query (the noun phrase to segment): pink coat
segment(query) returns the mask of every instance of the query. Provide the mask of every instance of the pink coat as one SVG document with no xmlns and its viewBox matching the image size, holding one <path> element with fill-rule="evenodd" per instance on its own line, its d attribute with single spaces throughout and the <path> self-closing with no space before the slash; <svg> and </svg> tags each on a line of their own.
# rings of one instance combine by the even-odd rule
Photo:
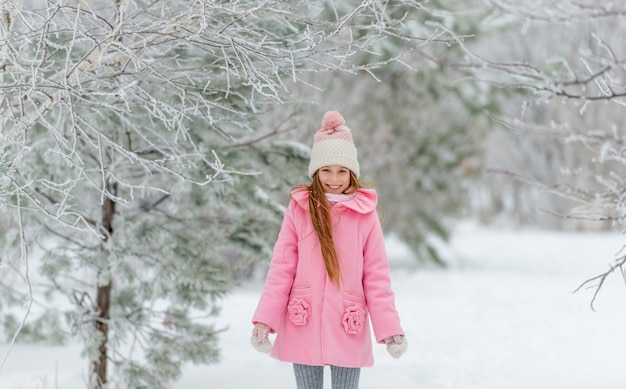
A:
<svg viewBox="0 0 626 389">
<path fill-rule="evenodd" d="M 353 199 L 337 203 L 331 210 L 333 221 L 333 237 L 340 263 L 342 278 L 342 290 L 329 280 L 321 254 L 320 245 L 309 215 L 308 191 L 293 191 L 274 250 L 264 289 L 253 317 L 253 323 L 266 323 L 277 335 L 270 356 L 283 361 L 312 365 L 331 365 L 347 367 L 361 367 L 373 365 L 372 343 L 370 332 L 370 317 L 376 341 L 383 344 L 385 338 L 395 335 L 404 335 L 395 305 L 395 298 L 390 286 L 389 268 L 379 218 L 376 211 L 377 199 L 376 191 L 362 188 Z"/>
</svg>

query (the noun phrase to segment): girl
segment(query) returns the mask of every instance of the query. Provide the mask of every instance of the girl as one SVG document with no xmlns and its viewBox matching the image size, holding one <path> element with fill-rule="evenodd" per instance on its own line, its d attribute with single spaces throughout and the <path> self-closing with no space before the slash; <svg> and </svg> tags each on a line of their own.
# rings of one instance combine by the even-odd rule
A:
<svg viewBox="0 0 626 389">
<path fill-rule="evenodd" d="M 321 129 L 315 134 L 308 171 L 312 183 L 294 188 L 274 250 L 264 289 L 253 317 L 252 343 L 257 350 L 270 353 L 273 358 L 293 363 L 297 389 L 321 389 L 323 385 L 323 370 L 325 365 L 330 365 L 333 389 L 358 389 L 360 368 L 373 365 L 372 343 L 370 332 L 370 317 L 377 343 L 386 344 L 391 355 L 397 358 L 406 350 L 406 342 L 395 305 L 381 227 L 376 210 L 377 196 L 375 190 L 362 188 L 358 178 L 360 172 L 356 149 L 349 129 L 339 112 L 331 111 L 324 115 Z M 274 345 L 269 341 L 268 333 L 277 333 Z"/>
</svg>

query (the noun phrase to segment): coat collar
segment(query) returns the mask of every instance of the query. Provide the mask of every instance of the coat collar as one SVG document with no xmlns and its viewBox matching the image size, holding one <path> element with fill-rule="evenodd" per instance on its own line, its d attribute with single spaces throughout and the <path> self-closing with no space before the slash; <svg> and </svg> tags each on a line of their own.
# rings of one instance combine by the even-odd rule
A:
<svg viewBox="0 0 626 389">
<path fill-rule="evenodd" d="M 364 188 L 358 190 L 357 194 L 352 199 L 336 203 L 335 208 L 340 207 L 344 207 L 362 214 L 366 214 L 375 210 L 378 202 L 376 190 L 372 189 L 362 189 Z M 291 191 L 291 197 L 302 209 L 309 210 L 309 190 L 295 189 Z"/>
</svg>

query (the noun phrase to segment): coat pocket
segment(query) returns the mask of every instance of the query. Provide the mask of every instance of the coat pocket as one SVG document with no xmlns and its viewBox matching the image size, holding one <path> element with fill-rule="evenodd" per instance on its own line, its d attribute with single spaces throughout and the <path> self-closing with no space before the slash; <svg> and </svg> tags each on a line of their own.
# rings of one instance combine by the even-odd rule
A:
<svg viewBox="0 0 626 389">
<path fill-rule="evenodd" d="M 344 314 L 342 318 L 342 324 L 347 335 L 355 335 L 361 333 L 364 327 L 367 323 L 367 315 L 365 307 L 365 298 L 363 296 L 348 292 L 343 292 L 344 310 Z"/>
<path fill-rule="evenodd" d="M 293 288 L 287 308 L 289 321 L 294 325 L 299 326 L 306 325 L 309 320 L 311 310 L 309 302 L 311 297 L 311 291 L 310 287 L 305 287 L 301 288 Z"/>
</svg>

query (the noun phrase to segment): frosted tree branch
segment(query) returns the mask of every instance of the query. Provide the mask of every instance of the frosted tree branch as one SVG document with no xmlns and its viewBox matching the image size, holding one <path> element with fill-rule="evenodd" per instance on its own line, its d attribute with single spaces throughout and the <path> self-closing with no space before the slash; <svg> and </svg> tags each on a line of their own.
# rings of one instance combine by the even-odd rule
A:
<svg viewBox="0 0 626 389">
<path fill-rule="evenodd" d="M 213 311 L 215 302 L 232 283 L 230 271 L 253 256 L 268 255 L 263 239 L 275 220 L 270 207 L 259 205 L 246 209 L 256 171 L 246 152 L 260 152 L 266 140 L 287 130 L 287 126 L 260 127 L 259 114 L 290 101 L 293 84 L 321 89 L 309 74 L 333 73 L 366 74 L 379 81 L 378 69 L 395 63 L 416 70 L 410 59 L 416 45 L 454 43 L 444 32 L 421 28 L 421 13 L 427 11 L 421 1 L 301 2 L 258 0 L 214 2 L 197 0 L 88 0 L 32 0 L 0 3 L 0 151 L 13 166 L 11 194 L 20 204 L 8 204 L 33 231 L 30 237 L 22 226 L 22 245 L 40 238 L 47 243 L 41 271 L 48 277 L 47 290 L 68 298 L 73 305 L 67 316 L 71 333 L 85 341 L 85 348 L 100 353 L 91 362 L 90 386 L 99 389 L 107 380 L 107 361 L 124 377 L 132 376 L 150 388 L 176 376 L 180 361 L 208 362 L 216 358 L 215 332 L 188 319 L 193 310 Z M 127 333 L 146 352 L 160 353 L 159 347 L 168 347 L 167 368 L 138 369 L 115 349 Z"/>
<path fill-rule="evenodd" d="M 500 118 L 490 114 L 494 123 L 517 136 L 525 136 L 524 144 L 540 150 L 532 158 L 546 152 L 541 157 L 555 162 L 550 167 L 542 166 L 542 171 L 520 174 L 504 168 L 489 169 L 491 173 L 508 177 L 568 201 L 566 206 L 559 202 L 554 210 L 542 207 L 542 211 L 563 219 L 581 221 L 580 225 L 589 225 L 588 221 L 596 222 L 605 229 L 624 224 L 626 220 L 626 180 L 623 175 L 626 158 L 626 146 L 624 142 L 623 109 L 626 105 L 626 60 L 622 53 L 623 18 L 626 14 L 623 4 L 613 1 L 601 2 L 581 0 L 532 1 L 490 0 L 490 15 L 493 20 L 508 25 L 507 45 L 521 49 L 480 50 L 480 46 L 468 39 L 457 38 L 458 45 L 466 55 L 462 60 L 438 61 L 444 66 L 453 66 L 468 72 L 473 80 L 506 90 L 527 91 L 521 102 L 520 119 Z M 619 270 L 624 277 L 623 266 L 626 258 L 622 257 L 605 272 L 584 282 L 577 290 L 588 287 L 595 289 L 591 304 L 592 308 L 607 277 Z M 455 32 L 443 25 L 436 26 L 453 37 Z M 508 112 L 499 115 L 504 117 L 513 115 Z M 524 59 L 514 62 L 511 57 Z"/>
<path fill-rule="evenodd" d="M 17 209 L 19 230 L 20 242 L 20 261 L 24 267 L 23 279 L 26 285 L 27 290 L 27 294 L 24 302 L 25 306 L 25 312 L 19 325 L 12 337 L 7 350 L 0 364 L 0 371 L 2 370 L 14 346 L 18 336 L 25 324 L 31 312 L 33 301 L 33 292 L 30 277 L 29 259 L 27 243 L 25 238 L 23 221 L 22 218 L 22 211 L 20 206 L 21 202 L 20 196 L 17 196 Z"/>
<path fill-rule="evenodd" d="M 590 302 L 591 309 L 595 311 L 595 307 L 594 305 L 596 301 L 600 291 L 608 277 L 616 271 L 618 271 L 626 282 L 626 274 L 624 270 L 624 266 L 626 265 L 626 255 L 617 260 L 613 265 L 609 265 L 609 269 L 605 272 L 589 279 L 585 281 L 578 287 L 574 290 L 574 294 L 575 293 L 583 289 L 593 289 L 593 296 Z"/>
<path fill-rule="evenodd" d="M 491 0 L 489 2 L 504 12 L 520 16 L 528 19 L 559 23 L 580 21 L 581 20 L 597 19 L 621 17 L 626 15 L 626 10 L 621 10 L 612 2 L 606 2 L 602 3 L 567 0 L 562 0 L 552 1 L 547 3 L 540 0 L 527 1 L 522 3 L 509 0 Z"/>
</svg>

